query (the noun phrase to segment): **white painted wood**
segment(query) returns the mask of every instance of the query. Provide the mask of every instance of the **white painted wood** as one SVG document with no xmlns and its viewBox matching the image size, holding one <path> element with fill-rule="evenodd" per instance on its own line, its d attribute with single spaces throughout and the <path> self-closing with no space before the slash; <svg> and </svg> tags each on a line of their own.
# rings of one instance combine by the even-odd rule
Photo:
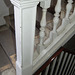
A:
<svg viewBox="0 0 75 75">
<path fill-rule="evenodd" d="M 54 68 L 57 60 L 57 56 L 53 61 L 52 68 L 50 74 L 51 75 L 53 75 Z"/>
<path fill-rule="evenodd" d="M 45 32 L 46 20 L 46 15 L 47 9 L 44 9 L 43 7 L 42 13 L 43 11 L 42 15 L 42 19 L 40 24 L 41 26 L 40 30 L 40 34 L 38 35 L 40 35 L 40 39 L 39 48 L 40 52 L 38 53 L 42 53 L 41 52 L 44 48 L 43 41 L 44 43 Z"/>
<path fill-rule="evenodd" d="M 57 75 L 61 75 L 61 73 L 65 64 L 68 54 L 69 53 L 65 53 L 63 61 L 61 65 L 61 67 L 59 71 L 59 74 Z"/>
<path fill-rule="evenodd" d="M 68 75 L 70 75 L 71 71 L 72 73 L 73 67 L 75 67 L 75 60 L 74 58 L 73 60 L 73 64 L 72 62 L 69 70 Z M 75 58 L 75 54 L 74 57 Z"/>
<path fill-rule="evenodd" d="M 59 17 L 60 15 L 59 14 L 61 10 L 61 0 L 57 0 L 57 3 L 55 7 L 55 12 L 54 16 L 55 16 L 53 20 L 53 30 L 54 31 L 50 32 L 49 38 L 43 43 L 47 46 L 57 37 L 57 26 L 59 22 Z"/>
<path fill-rule="evenodd" d="M 71 23 L 72 22 L 75 20 L 75 6 L 74 4 L 74 9 L 73 13 L 69 18 Z"/>
<path fill-rule="evenodd" d="M 72 75 L 74 75 L 75 73 L 75 64 L 74 64 L 71 74 Z"/>
<path fill-rule="evenodd" d="M 57 75 L 57 74 L 61 61 L 63 57 L 64 52 L 62 52 L 59 59 L 58 63 L 56 68 L 55 75 Z"/>
<path fill-rule="evenodd" d="M 73 55 L 70 61 L 70 63 L 65 74 L 66 75 L 67 75 L 71 65 L 74 58 L 74 55 Z"/>
<path fill-rule="evenodd" d="M 44 1 L 39 0 L 41 1 L 40 6 L 43 8 L 48 9 L 49 8 L 51 4 L 51 0 L 42 0 Z"/>
<path fill-rule="evenodd" d="M 53 26 L 54 24 L 53 31 L 53 33 L 54 31 L 56 35 L 57 33 L 57 31 L 56 31 L 59 20 L 59 16 L 61 16 L 59 14 L 61 10 L 61 0 L 58 0 L 56 5 L 55 8 L 55 12 L 54 16 L 55 16 L 53 20 Z M 54 38 L 55 38 L 55 37 L 54 36 Z"/>
<path fill-rule="evenodd" d="M 42 73 L 38 74 L 41 75 L 41 74 Z"/>
<path fill-rule="evenodd" d="M 57 31 L 59 35 L 60 34 L 61 34 L 65 28 L 66 25 L 69 24 L 70 20 L 69 22 L 69 15 L 72 8 L 72 6 L 73 0 L 68 0 L 68 4 L 66 6 L 66 13 L 65 17 L 62 21 L 62 23 L 60 27 L 59 27 Z"/>
<path fill-rule="evenodd" d="M 65 75 L 65 72 L 67 68 L 68 64 L 70 61 L 71 55 L 73 54 L 71 54 L 69 55 L 64 68 L 62 74 L 63 75 Z"/>
<path fill-rule="evenodd" d="M 36 11 L 37 7 L 36 9 L 38 3 L 40 2 L 34 2 L 30 1 L 26 3 L 26 1 L 20 1 L 12 0 L 10 1 L 14 4 L 14 8 L 15 22 L 15 26 L 16 40 L 16 49 L 17 53 L 16 51 L 17 55 L 16 68 L 16 73 L 17 71 L 16 75 L 32 75 L 32 65 L 33 59 L 34 45 L 34 41 L 35 29 L 36 15 Z"/>
<path fill-rule="evenodd" d="M 75 33 L 75 22 L 71 22 L 73 23 L 67 25 L 66 29 L 57 37 L 55 39 L 47 48 L 43 50 L 39 56 L 33 61 L 33 74 L 42 64 L 43 66 L 43 62 L 44 64 L 55 52 L 69 40 Z"/>
<path fill-rule="evenodd" d="M 18 0 L 12 0 L 10 1 L 14 4 L 15 16 L 15 22 L 16 38 L 16 42 L 17 54 L 17 58 L 16 67 L 17 75 L 32 75 L 32 73 L 33 73 L 42 65 L 43 65 L 44 62 L 46 62 L 46 60 L 52 56 L 60 47 L 61 46 L 63 46 L 75 33 L 75 22 L 73 22 L 67 25 L 67 27 L 65 27 L 65 29 L 60 35 L 55 38 L 54 39 L 54 40 L 46 49 L 42 50 L 42 51 L 37 58 L 33 61 L 33 56 L 34 40 L 35 27 L 36 15 L 36 8 L 39 1 L 39 0 L 27 0 L 22 1 Z M 57 25 L 56 25 L 53 31 L 57 33 L 56 30 Z M 40 0 L 40 1 L 44 1 L 42 0 Z M 60 14 L 56 15 L 59 16 L 59 15 Z M 61 0 L 57 0 L 59 1 Z M 44 9 L 46 9 L 45 7 Z M 53 36 L 53 33 L 52 34 Z M 33 65 L 32 63 L 33 62 Z"/>
<path fill-rule="evenodd" d="M 72 6 L 73 0 L 68 0 L 68 3 L 66 7 L 66 14 L 65 18 L 67 18 L 68 20 L 70 12 L 72 8 Z"/>
<path fill-rule="evenodd" d="M 48 75 L 48 71 L 50 66 L 50 64 L 49 64 L 46 69 L 45 75 Z"/>
<path fill-rule="evenodd" d="M 40 5 L 42 8 L 42 18 L 40 24 L 41 25 L 40 32 L 39 37 L 40 35 L 40 42 L 38 46 L 38 50 L 40 50 L 39 53 L 44 49 L 44 43 L 43 45 L 45 34 L 45 28 L 47 23 L 46 22 L 46 16 L 47 10 L 50 6 L 51 0 L 46 0 L 48 1 L 42 1 Z"/>
</svg>

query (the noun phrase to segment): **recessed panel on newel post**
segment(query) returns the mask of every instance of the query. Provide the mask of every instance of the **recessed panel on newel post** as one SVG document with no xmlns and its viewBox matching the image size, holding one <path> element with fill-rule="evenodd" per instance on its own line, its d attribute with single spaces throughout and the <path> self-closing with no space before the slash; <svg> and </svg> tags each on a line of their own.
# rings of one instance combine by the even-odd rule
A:
<svg viewBox="0 0 75 75">
<path fill-rule="evenodd" d="M 36 2 L 33 0 L 11 0 L 12 4 L 14 5 L 14 9 L 15 21 L 15 27 L 16 41 L 16 52 L 17 56 L 16 67 L 16 74 L 19 75 L 32 75 L 32 67 L 33 57 L 34 45 L 34 41 L 35 29 L 36 15 L 36 10 L 37 4 L 40 2 L 36 1 Z"/>
</svg>

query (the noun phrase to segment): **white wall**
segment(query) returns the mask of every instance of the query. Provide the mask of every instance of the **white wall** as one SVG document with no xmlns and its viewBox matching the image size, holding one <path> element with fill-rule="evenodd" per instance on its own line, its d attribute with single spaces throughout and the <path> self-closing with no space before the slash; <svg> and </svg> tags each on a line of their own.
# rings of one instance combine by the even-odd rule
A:
<svg viewBox="0 0 75 75">
<path fill-rule="evenodd" d="M 10 0 L 0 0 L 0 26 L 5 24 L 5 21 L 3 17 L 7 15 L 9 15 L 9 12 L 10 14 L 13 13 L 12 3 L 11 5 Z M 10 10 L 11 10 L 11 11 L 10 12 Z"/>
</svg>

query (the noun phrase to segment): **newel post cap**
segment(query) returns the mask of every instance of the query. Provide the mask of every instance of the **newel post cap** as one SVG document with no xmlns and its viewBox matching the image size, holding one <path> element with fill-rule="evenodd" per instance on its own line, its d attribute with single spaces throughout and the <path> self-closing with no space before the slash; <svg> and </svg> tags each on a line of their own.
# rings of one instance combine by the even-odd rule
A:
<svg viewBox="0 0 75 75">
<path fill-rule="evenodd" d="M 41 1 L 39 0 L 10 0 L 13 5 L 19 8 L 27 8 L 35 6 Z"/>
</svg>

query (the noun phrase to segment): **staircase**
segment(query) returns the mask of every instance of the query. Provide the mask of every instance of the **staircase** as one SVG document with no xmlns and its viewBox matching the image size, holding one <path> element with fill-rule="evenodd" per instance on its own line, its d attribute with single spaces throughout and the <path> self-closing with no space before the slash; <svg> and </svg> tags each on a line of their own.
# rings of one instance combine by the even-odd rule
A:
<svg viewBox="0 0 75 75">
<path fill-rule="evenodd" d="M 14 36 L 16 36 L 16 53 L 17 57 L 16 64 L 17 75 L 22 75 L 27 74 L 25 75 L 30 75 L 37 71 L 40 67 L 42 65 L 59 49 L 62 46 L 75 34 L 75 20 L 74 22 L 75 16 L 75 5 L 73 0 L 68 0 L 68 2 L 67 2 L 63 0 L 58 0 L 56 1 L 54 7 L 52 4 L 51 6 L 52 2 L 51 0 L 45 1 L 42 0 L 38 1 L 39 0 L 33 1 L 22 1 L 24 2 L 12 0 L 11 1 L 14 5 L 14 15 L 9 15 L 4 17 L 6 21 L 7 24 L 13 32 L 15 32 Z M 36 11 L 37 9 L 37 13 L 36 15 Z M 38 6 L 39 1 L 40 3 Z M 53 7 L 53 11 L 52 9 Z M 30 5 L 27 5 L 28 4 Z M 31 72 L 28 72 L 29 71 Z"/>
</svg>

